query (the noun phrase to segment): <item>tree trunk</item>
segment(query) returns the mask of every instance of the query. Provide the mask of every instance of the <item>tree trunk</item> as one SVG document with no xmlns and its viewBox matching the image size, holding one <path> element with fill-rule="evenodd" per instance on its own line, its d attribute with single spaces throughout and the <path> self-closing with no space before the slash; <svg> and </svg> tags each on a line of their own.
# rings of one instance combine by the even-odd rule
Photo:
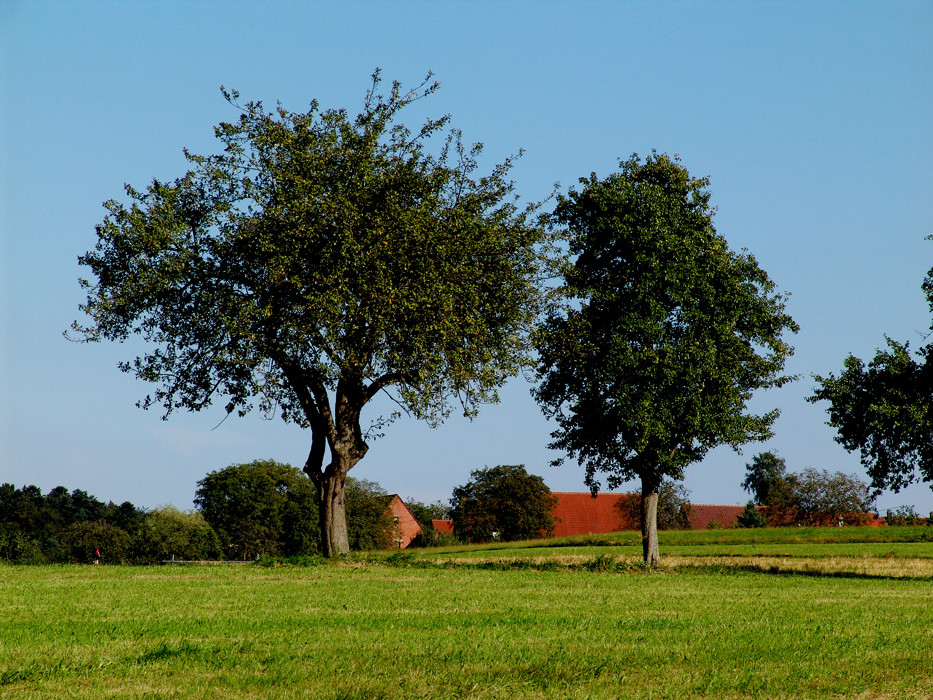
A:
<svg viewBox="0 0 933 700">
<path fill-rule="evenodd" d="M 338 473 L 325 473 L 318 484 L 319 514 L 322 553 L 326 558 L 349 554 L 349 544 L 346 517 L 345 494 L 345 484 L 346 476 Z"/>
<path fill-rule="evenodd" d="M 660 479 L 651 474 L 641 476 L 641 499 L 640 520 L 644 562 L 649 566 L 657 566 L 660 562 L 657 525 L 657 513 Z"/>
</svg>

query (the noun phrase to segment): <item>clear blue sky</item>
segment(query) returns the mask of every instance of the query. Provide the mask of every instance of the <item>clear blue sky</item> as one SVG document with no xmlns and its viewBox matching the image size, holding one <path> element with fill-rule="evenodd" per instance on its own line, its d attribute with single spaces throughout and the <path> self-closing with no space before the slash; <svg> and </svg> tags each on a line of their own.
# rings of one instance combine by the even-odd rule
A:
<svg viewBox="0 0 933 700">
<path fill-rule="evenodd" d="M 121 197 L 123 182 L 139 186 L 184 172 L 183 146 L 202 154 L 214 151 L 213 124 L 237 117 L 218 92 L 220 84 L 238 89 L 244 97 L 301 111 L 313 97 L 324 106 L 358 110 L 373 69 L 413 86 L 431 69 L 443 85 L 438 94 L 407 113 L 410 120 L 449 113 L 468 141 L 483 141 L 490 164 L 524 147 L 526 153 L 513 172 L 519 193 L 530 200 L 545 197 L 557 181 L 565 188 L 591 172 L 608 175 L 621 157 L 655 150 L 679 154 L 692 175 L 709 175 L 718 231 L 736 248 L 748 248 L 791 299 L 788 308 L 801 327 L 789 369 L 804 376 L 797 384 L 755 398 L 755 409 L 781 408 L 774 439 L 738 454 L 722 448 L 688 470 L 687 483 L 696 503 L 744 503 L 743 467 L 759 450 L 776 449 L 794 471 L 812 467 L 862 474 L 858 460 L 835 443 L 823 407 L 805 403 L 814 374 L 838 370 L 849 351 L 867 359 L 890 336 L 920 345 L 931 321 L 919 284 L 933 263 L 933 169 L 933 3 L 927 2 L 196 2 L 57 2 L 0 0 L 0 478 L 0 482 L 81 488 L 105 500 L 190 508 L 196 482 L 209 471 L 260 457 L 301 465 L 311 437 L 293 426 L 252 416 L 222 422 L 222 408 L 164 420 L 133 406 L 150 388 L 115 368 L 140 350 L 140 345 L 81 345 L 63 339 L 83 300 L 76 257 L 93 247 L 104 200 Z M 479 466 L 523 463 L 556 490 L 584 490 L 578 467 L 549 468 L 548 426 L 520 378 L 472 423 L 456 416 L 437 431 L 406 418 L 395 424 L 351 474 L 380 482 L 388 491 L 425 500 L 444 499 Z M 881 509 L 909 503 L 933 511 L 933 491 L 922 486 L 879 500 Z"/>
</svg>

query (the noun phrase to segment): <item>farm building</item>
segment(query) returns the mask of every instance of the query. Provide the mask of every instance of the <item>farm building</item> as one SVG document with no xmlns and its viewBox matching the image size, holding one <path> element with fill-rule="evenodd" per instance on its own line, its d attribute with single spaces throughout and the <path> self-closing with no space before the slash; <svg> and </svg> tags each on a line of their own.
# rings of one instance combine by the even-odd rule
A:
<svg viewBox="0 0 933 700">
<path fill-rule="evenodd" d="M 628 529 L 637 529 L 638 523 L 625 522 L 618 506 L 619 499 L 633 498 L 636 494 L 601 493 L 593 497 L 589 492 L 556 492 L 558 503 L 553 513 L 560 520 L 555 527 L 554 535 L 559 537 L 566 536 L 607 533 Z M 711 526 L 728 528 L 734 526 L 738 516 L 744 511 L 744 506 L 693 504 L 688 515 L 691 529 L 706 529 Z"/>
<path fill-rule="evenodd" d="M 623 511 L 631 512 L 631 509 L 620 509 L 618 505 L 620 499 L 638 498 L 636 494 L 624 493 L 599 493 L 594 497 L 588 492 L 553 492 L 558 499 L 554 511 L 556 522 L 554 532 L 554 537 L 600 534 L 629 530 L 637 530 L 639 526 L 637 521 L 626 520 Z M 733 528 L 746 506 L 737 505 L 691 504 L 687 515 L 690 529 Z M 842 514 L 844 525 L 879 525 L 883 522 L 875 514 Z M 432 525 L 437 532 L 453 533 L 454 525 L 453 520 L 433 520 Z M 816 525 L 836 525 L 841 516 L 828 514 L 824 517 L 810 516 Z M 798 521 L 793 518 L 787 523 L 781 522 L 777 513 L 769 515 L 767 508 L 759 508 L 766 518 L 776 517 L 773 525 L 791 524 Z"/>
<path fill-rule="evenodd" d="M 390 498 L 389 507 L 391 510 L 395 527 L 393 541 L 395 548 L 406 548 L 411 542 L 421 531 L 421 527 L 414 515 L 398 494 L 393 494 Z"/>
<path fill-rule="evenodd" d="M 588 492 L 555 492 L 558 501 L 554 511 L 556 522 L 554 533 L 557 537 L 615 532 L 625 528 L 617 504 L 620 498 L 627 498 L 629 494 L 601 493 L 593 496 Z"/>
</svg>

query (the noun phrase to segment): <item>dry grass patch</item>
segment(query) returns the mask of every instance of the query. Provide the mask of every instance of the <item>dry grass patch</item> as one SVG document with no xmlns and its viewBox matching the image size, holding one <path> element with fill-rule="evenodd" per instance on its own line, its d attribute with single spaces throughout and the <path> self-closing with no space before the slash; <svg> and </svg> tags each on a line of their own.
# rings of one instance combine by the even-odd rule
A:
<svg viewBox="0 0 933 700">
<path fill-rule="evenodd" d="M 933 579 L 933 560 L 924 559 L 859 557 L 823 557 L 817 558 L 803 557 L 741 556 L 713 557 L 672 556 L 662 557 L 662 566 L 668 568 L 680 568 L 685 567 L 757 570 L 768 573 L 799 573 L 837 576 L 842 575 L 869 576 L 873 577 Z"/>
</svg>

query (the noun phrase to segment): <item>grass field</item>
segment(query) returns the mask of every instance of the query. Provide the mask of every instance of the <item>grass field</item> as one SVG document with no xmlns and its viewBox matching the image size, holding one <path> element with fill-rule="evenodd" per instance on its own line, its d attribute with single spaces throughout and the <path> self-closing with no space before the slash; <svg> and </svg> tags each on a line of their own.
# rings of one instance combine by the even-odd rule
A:
<svg viewBox="0 0 933 700">
<path fill-rule="evenodd" d="M 933 573 L 924 568 L 933 560 L 929 541 L 907 542 L 890 528 L 889 539 L 859 544 L 857 536 L 821 531 L 806 540 L 782 543 L 779 534 L 755 543 L 744 533 L 664 533 L 662 569 L 647 572 L 635 563 L 635 544 L 612 540 L 542 543 L 422 552 L 391 557 L 379 553 L 343 563 L 306 566 L 60 567 L 0 567 L 0 697 L 151 698 L 409 698 L 591 698 L 804 697 L 933 698 Z"/>
</svg>

